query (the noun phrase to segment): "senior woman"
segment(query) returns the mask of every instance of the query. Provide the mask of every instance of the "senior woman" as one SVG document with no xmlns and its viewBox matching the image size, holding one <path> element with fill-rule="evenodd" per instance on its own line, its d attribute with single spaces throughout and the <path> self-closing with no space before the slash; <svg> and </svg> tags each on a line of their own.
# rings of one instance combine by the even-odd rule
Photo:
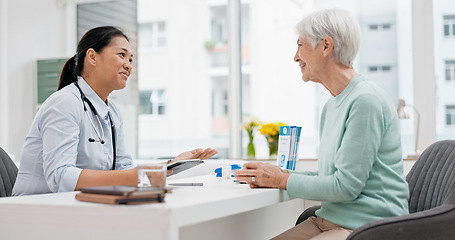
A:
<svg viewBox="0 0 455 240">
<path fill-rule="evenodd" d="M 356 72 L 353 68 L 353 62 L 358 51 L 360 43 L 360 28 L 355 19 L 346 11 L 338 9 L 329 9 L 310 14 L 297 24 L 298 35 L 298 50 L 293 60 L 299 64 L 304 82 L 310 81 L 322 84 L 332 96 L 323 108 L 320 124 L 320 142 L 318 168 L 318 172 L 300 172 L 284 170 L 272 164 L 258 163 L 247 163 L 236 174 L 237 178 L 250 184 L 251 188 L 264 187 L 285 189 L 290 196 L 313 200 L 321 201 L 321 209 L 316 212 L 317 217 L 311 218 L 275 237 L 275 239 L 346 239 L 352 230 L 368 222 L 385 218 L 408 214 L 408 187 L 404 177 L 398 117 L 394 105 L 385 92 L 365 76 Z"/>
</svg>

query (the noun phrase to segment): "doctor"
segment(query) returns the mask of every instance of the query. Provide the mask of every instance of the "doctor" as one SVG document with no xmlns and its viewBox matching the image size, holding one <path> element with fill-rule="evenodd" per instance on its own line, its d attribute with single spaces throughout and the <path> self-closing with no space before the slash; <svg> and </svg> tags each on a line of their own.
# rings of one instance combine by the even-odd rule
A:
<svg viewBox="0 0 455 240">
<path fill-rule="evenodd" d="M 53 94 L 43 103 L 34 120 L 24 144 L 22 151 L 18 176 L 13 191 L 13 196 L 78 190 L 83 187 L 107 185 L 137 185 L 137 172 L 133 163 L 131 156 L 127 154 L 124 144 L 123 123 L 120 111 L 112 101 L 107 99 L 112 91 L 125 88 L 128 78 L 132 72 L 133 55 L 126 35 L 115 27 L 106 26 L 92 29 L 85 34 L 80 41 L 77 48 L 77 54 L 68 60 L 63 68 L 57 92 Z M 216 150 L 208 148 L 204 150 L 199 148 L 179 155 L 174 160 L 199 158 L 206 159 L 216 154 Z"/>
</svg>

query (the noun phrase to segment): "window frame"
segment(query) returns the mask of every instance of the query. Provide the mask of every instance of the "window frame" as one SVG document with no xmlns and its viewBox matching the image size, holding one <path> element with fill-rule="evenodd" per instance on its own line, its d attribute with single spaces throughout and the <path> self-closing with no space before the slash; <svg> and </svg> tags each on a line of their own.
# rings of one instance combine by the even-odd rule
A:
<svg viewBox="0 0 455 240">
<path fill-rule="evenodd" d="M 455 105 L 453 104 L 449 104 L 451 105 L 445 105 L 445 126 L 447 127 L 451 127 L 451 128 L 455 127 Z M 450 124 L 448 123 L 449 117 L 450 114 Z"/>
<path fill-rule="evenodd" d="M 143 46 L 139 46 L 141 49 L 141 51 L 155 51 L 162 50 L 167 48 L 167 30 L 166 21 L 162 20 L 158 20 L 160 21 L 147 22 L 143 23 L 139 23 L 139 27 L 137 28 L 140 28 L 145 25 L 150 25 L 151 31 L 151 40 L 149 45 Z M 159 43 L 161 39 L 164 39 L 164 45 L 160 47 Z M 161 22 L 164 26 L 164 30 L 160 32 L 160 26 Z"/>
<path fill-rule="evenodd" d="M 454 81 L 455 81 L 455 60 L 446 60 L 445 63 L 445 79 L 447 82 Z M 447 71 L 449 71 L 449 74 L 447 74 Z"/>
<path fill-rule="evenodd" d="M 142 113 L 139 111 L 138 115 L 144 116 L 161 117 L 166 116 L 167 108 L 167 94 L 168 96 L 167 90 L 163 88 L 164 89 L 158 89 L 144 90 L 139 92 L 140 97 L 144 92 L 150 93 L 150 95 L 149 100 L 152 108 L 152 112 L 150 113 Z M 165 109 L 163 114 L 160 114 L 160 107 L 164 107 L 164 109 Z M 141 107 L 141 103 L 139 100 L 139 110 Z M 161 96 L 158 96 L 160 91 L 162 92 Z"/>
<path fill-rule="evenodd" d="M 444 15 L 443 18 L 443 31 L 444 37 L 449 38 L 455 38 L 455 15 Z M 449 32 L 446 36 L 446 26 L 448 26 L 448 32 Z"/>
</svg>

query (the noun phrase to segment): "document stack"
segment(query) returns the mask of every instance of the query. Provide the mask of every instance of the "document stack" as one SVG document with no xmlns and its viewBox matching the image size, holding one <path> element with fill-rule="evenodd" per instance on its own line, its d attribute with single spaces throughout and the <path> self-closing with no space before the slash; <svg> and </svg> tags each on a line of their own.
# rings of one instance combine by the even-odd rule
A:
<svg viewBox="0 0 455 240">
<path fill-rule="evenodd" d="M 281 168 L 291 170 L 295 170 L 296 162 L 298 159 L 298 148 L 300 137 L 301 127 L 295 126 L 280 126 L 279 135 L 278 152 L 277 161 L 277 165 Z"/>
</svg>

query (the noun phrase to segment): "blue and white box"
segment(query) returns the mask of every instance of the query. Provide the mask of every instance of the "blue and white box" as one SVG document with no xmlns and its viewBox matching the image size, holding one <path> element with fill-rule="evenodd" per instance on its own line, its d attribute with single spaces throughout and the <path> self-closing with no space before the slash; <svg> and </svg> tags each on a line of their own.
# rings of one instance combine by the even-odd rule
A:
<svg viewBox="0 0 455 240">
<path fill-rule="evenodd" d="M 277 165 L 281 168 L 291 170 L 295 170 L 296 162 L 298 159 L 298 149 L 301 131 L 301 127 L 295 126 L 280 126 L 279 135 L 278 152 L 277 161 Z"/>
<path fill-rule="evenodd" d="M 279 133 L 278 149 L 277 156 L 277 165 L 281 168 L 286 168 L 288 159 L 289 159 L 289 153 L 291 142 L 291 135 L 290 126 L 280 126 Z"/>
</svg>

